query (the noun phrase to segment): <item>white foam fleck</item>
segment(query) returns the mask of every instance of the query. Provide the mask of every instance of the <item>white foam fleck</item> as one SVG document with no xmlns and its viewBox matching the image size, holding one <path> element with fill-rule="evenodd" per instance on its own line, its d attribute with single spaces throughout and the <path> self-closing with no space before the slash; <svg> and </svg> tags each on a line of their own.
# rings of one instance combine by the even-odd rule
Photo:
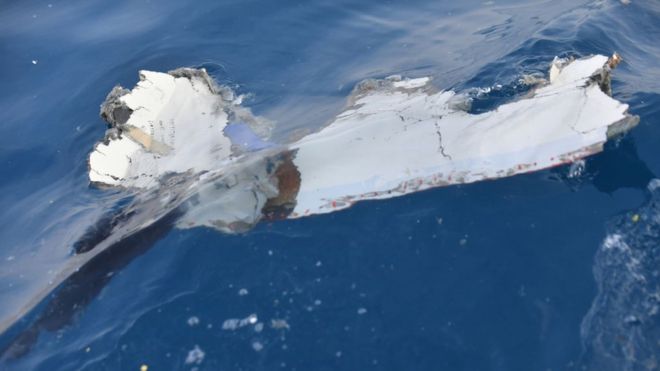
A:
<svg viewBox="0 0 660 371">
<path fill-rule="evenodd" d="M 607 235 L 603 243 L 603 247 L 606 249 L 611 249 L 616 248 L 622 250 L 629 250 L 629 248 L 623 239 L 623 236 L 617 233 L 613 234 Z"/>
<path fill-rule="evenodd" d="M 289 329 L 290 327 L 288 323 L 285 319 L 271 319 L 271 323 L 270 324 L 273 329 Z"/>
<path fill-rule="evenodd" d="M 258 341 L 254 341 L 252 344 L 252 348 L 256 351 L 258 352 L 262 350 L 264 347 L 262 343 Z"/>
<path fill-rule="evenodd" d="M 188 352 L 185 362 L 187 364 L 195 364 L 200 365 L 203 361 L 205 356 L 205 352 L 197 345 L 195 345 L 193 349 Z"/>
<path fill-rule="evenodd" d="M 586 162 L 583 158 L 572 163 L 569 169 L 569 171 L 567 177 L 570 178 L 577 178 L 584 174 L 586 167 Z"/>
<path fill-rule="evenodd" d="M 652 179 L 649 183 L 647 187 L 649 191 L 653 192 L 654 191 L 660 187 L 660 179 Z"/>
<path fill-rule="evenodd" d="M 430 80 L 430 78 L 426 77 L 421 77 L 423 78 L 407 79 L 399 81 L 395 81 L 391 84 L 395 87 L 398 88 L 412 89 L 421 87 L 427 84 Z"/>
<path fill-rule="evenodd" d="M 222 327 L 223 330 L 234 330 L 250 325 L 256 324 L 258 322 L 258 318 L 256 314 L 251 314 L 246 317 L 241 319 L 237 318 L 231 318 L 224 321 Z"/>
<path fill-rule="evenodd" d="M 187 323 L 189 326 L 193 327 L 199 324 L 200 322 L 199 318 L 195 316 L 190 316 L 192 317 L 188 318 Z"/>
</svg>

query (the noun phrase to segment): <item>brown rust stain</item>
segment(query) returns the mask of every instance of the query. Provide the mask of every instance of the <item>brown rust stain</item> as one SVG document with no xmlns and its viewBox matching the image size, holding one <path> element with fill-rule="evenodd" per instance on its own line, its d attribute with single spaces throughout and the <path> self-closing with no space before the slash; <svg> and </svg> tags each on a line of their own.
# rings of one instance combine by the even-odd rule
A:
<svg viewBox="0 0 660 371">
<path fill-rule="evenodd" d="M 262 214 L 266 220 L 286 219 L 292 212 L 296 204 L 296 198 L 300 189 L 301 179 L 301 174 L 293 162 L 294 154 L 292 151 L 282 155 L 281 162 L 273 174 L 276 177 L 279 191 L 278 196 L 268 199 L 262 210 Z"/>
</svg>

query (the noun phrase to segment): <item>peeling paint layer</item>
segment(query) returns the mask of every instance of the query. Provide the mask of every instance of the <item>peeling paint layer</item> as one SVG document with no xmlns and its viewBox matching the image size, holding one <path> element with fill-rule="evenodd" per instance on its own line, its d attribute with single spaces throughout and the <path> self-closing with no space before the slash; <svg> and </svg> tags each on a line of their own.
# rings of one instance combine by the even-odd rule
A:
<svg viewBox="0 0 660 371">
<path fill-rule="evenodd" d="M 235 97 L 230 89 L 217 86 L 204 70 L 182 68 L 166 73 L 141 71 L 139 83 L 131 92 L 118 86 L 112 90 L 101 107 L 101 115 L 110 125 L 104 140 L 96 145 L 89 158 L 89 178 L 91 182 L 102 185 L 144 189 L 157 186 L 160 178 L 165 174 L 189 172 L 195 174 L 219 168 L 232 156 L 232 143 L 222 130 L 234 122 L 242 122 L 254 127 L 262 127 L 262 134 L 267 132 L 267 124 L 255 125 L 260 120 L 240 105 L 241 97 Z"/>
</svg>

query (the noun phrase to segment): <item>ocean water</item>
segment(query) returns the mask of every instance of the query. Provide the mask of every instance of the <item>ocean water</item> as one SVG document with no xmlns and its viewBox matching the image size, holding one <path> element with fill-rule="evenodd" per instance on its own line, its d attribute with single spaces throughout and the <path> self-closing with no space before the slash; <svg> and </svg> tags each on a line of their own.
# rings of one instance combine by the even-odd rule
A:
<svg viewBox="0 0 660 371">
<path fill-rule="evenodd" d="M 0 209 L 0 345 L 2 370 L 194 370 L 649 370 L 660 369 L 660 301 L 658 176 L 660 172 L 660 4 L 656 1 L 469 1 L 465 2 L 323 1 L 5 1 L 0 2 Z M 616 53 L 625 59 L 613 74 L 613 95 L 641 117 L 638 127 L 583 163 L 495 181 L 436 189 L 394 199 L 361 203 L 340 213 L 262 224 L 242 235 L 225 235 L 206 229 L 159 231 L 84 268 L 65 288 L 54 287 L 53 277 L 66 266 L 76 265 L 71 246 L 121 195 L 88 186 L 86 157 L 105 129 L 97 108 L 114 85 L 134 86 L 140 69 L 166 71 L 182 66 L 205 67 L 218 82 L 249 96 L 245 105 L 275 122 L 275 141 L 317 129 L 340 111 L 353 86 L 361 80 L 399 74 L 410 77 L 431 76 L 438 89 L 486 89 L 491 93 L 476 97 L 474 110 L 489 109 L 524 94 L 518 82 L 524 74 L 545 73 L 553 57 Z M 13 358 L 5 355 L 18 338 L 23 347 Z M 33 304 L 42 292 L 55 294 Z"/>
</svg>

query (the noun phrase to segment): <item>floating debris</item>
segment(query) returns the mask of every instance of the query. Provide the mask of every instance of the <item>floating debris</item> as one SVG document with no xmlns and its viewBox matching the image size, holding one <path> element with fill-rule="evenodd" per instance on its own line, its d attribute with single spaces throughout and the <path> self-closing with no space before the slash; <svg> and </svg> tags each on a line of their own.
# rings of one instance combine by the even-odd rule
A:
<svg viewBox="0 0 660 371">
<path fill-rule="evenodd" d="M 226 233 L 245 233 L 261 220 L 296 218 L 342 210 L 360 201 L 392 198 L 431 188 L 501 178 L 571 163 L 602 151 L 606 141 L 635 127 L 639 118 L 627 113 L 628 105 L 611 98 L 611 70 L 621 62 L 621 57 L 596 55 L 577 59 L 554 59 L 546 82 L 537 84 L 515 100 L 478 114 L 468 112 L 469 94 L 436 88 L 428 77 L 412 79 L 396 77 L 360 82 L 348 98 L 346 108 L 319 131 L 285 143 L 268 143 L 271 121 L 252 114 L 231 89 L 216 85 L 204 69 L 180 69 L 166 73 L 141 71 L 139 84 L 131 90 L 114 87 L 101 107 L 101 115 L 111 127 L 89 155 L 89 178 L 93 185 L 123 189 L 131 201 L 113 208 L 109 216 L 105 215 L 74 243 L 75 259 L 50 279 L 48 287 L 33 297 L 0 326 L 5 331 L 59 287 L 85 290 L 81 280 L 96 278 L 74 273 L 90 263 L 100 270 L 109 264 L 100 253 L 124 248 L 128 240 L 150 245 L 172 228 L 210 227 Z M 78 307 L 58 307 L 57 297 L 49 300 L 49 307 L 7 348 L 8 357 L 18 356 L 32 345 L 39 331 L 52 328 L 50 320 L 80 313 Z M 226 328 L 241 324 L 241 318 L 224 324 Z M 642 216 L 637 225 L 645 224 L 646 216 Z M 149 246 L 138 246 L 135 251 L 143 251 Z"/>
<path fill-rule="evenodd" d="M 492 111 L 475 114 L 453 108 L 451 103 L 458 93 L 450 91 L 435 92 L 428 80 L 424 85 L 414 84 L 414 88 L 397 86 L 390 80 L 372 81 L 358 85 L 349 101 L 349 107 L 325 128 L 304 138 L 292 147 L 297 150 L 294 162 L 302 177 L 296 207 L 291 215 L 298 216 L 330 212 L 345 208 L 360 200 L 389 198 L 439 186 L 499 178 L 533 171 L 575 161 L 601 151 L 607 139 L 634 126 L 639 119 L 626 113 L 628 106 L 609 97 L 611 66 L 621 59 L 616 55 L 609 59 L 603 55 L 574 60 L 555 60 L 552 64 L 548 84 L 540 86 L 523 99 L 501 105 Z"/>
<path fill-rule="evenodd" d="M 102 106 L 101 114 L 112 126 L 89 157 L 90 179 L 95 184 L 135 189 L 151 189 L 186 182 L 185 192 L 177 203 L 185 211 L 176 226 L 183 228 L 205 225 L 230 233 L 245 232 L 261 219 L 295 218 L 341 210 L 361 200 L 390 198 L 436 187 L 505 177 L 574 162 L 601 151 L 606 140 L 637 125 L 638 118 L 627 113 L 628 106 L 611 97 L 610 73 L 622 59 L 616 54 L 609 58 L 599 55 L 577 59 L 554 59 L 547 80 L 537 76 L 534 89 L 521 99 L 504 104 L 491 111 L 475 114 L 466 112 L 467 96 L 453 91 L 438 91 L 427 77 L 408 79 L 392 76 L 382 80 L 368 80 L 358 84 L 349 98 L 347 107 L 321 130 L 289 144 L 275 145 L 264 142 L 270 121 L 254 116 L 229 89 L 217 86 L 204 70 L 181 69 L 165 73 L 140 71 L 140 81 L 132 91 L 115 86 Z M 252 137 L 235 128 L 243 122 L 253 133 Z M 175 178 L 180 173 L 185 180 Z"/>
</svg>

